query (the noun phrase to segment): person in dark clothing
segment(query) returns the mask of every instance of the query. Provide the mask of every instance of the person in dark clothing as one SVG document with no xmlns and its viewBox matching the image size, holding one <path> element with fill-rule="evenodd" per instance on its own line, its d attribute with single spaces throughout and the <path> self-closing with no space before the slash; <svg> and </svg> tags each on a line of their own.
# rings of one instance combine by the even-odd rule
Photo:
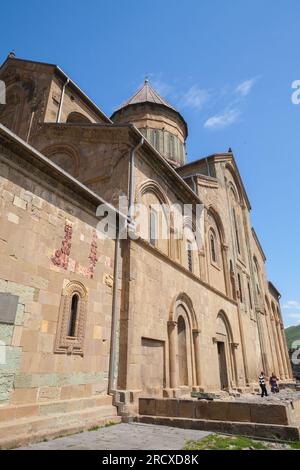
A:
<svg viewBox="0 0 300 470">
<path fill-rule="evenodd" d="M 271 388 L 271 392 L 274 393 L 279 393 L 279 388 L 277 382 L 279 380 L 276 376 L 274 372 L 273 371 L 271 377 L 270 375 L 269 383 Z"/>
<path fill-rule="evenodd" d="M 268 395 L 265 382 L 265 375 L 263 371 L 261 371 L 261 373 L 259 377 L 259 383 L 261 390 L 261 397 L 268 396 Z"/>
</svg>

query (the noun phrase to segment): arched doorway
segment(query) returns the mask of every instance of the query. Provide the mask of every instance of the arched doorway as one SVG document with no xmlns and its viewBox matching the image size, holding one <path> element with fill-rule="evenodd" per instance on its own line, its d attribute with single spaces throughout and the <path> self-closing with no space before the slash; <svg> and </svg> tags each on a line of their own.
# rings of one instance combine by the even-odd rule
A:
<svg viewBox="0 0 300 470">
<path fill-rule="evenodd" d="M 221 390 L 227 390 L 232 387 L 236 387 L 237 377 L 235 357 L 234 349 L 235 343 L 233 342 L 232 333 L 229 323 L 226 316 L 225 316 L 224 312 L 220 312 L 217 317 L 216 340 L 217 347 L 219 384 Z"/>
<path fill-rule="evenodd" d="M 187 387 L 190 388 L 200 386 L 200 332 L 196 316 L 193 307 L 192 302 L 186 294 L 183 293 L 174 299 L 170 313 L 170 318 L 168 322 L 169 356 L 169 373 L 168 386 L 175 391 L 181 389 L 186 392 Z"/>
<path fill-rule="evenodd" d="M 187 345 L 186 328 L 185 321 L 182 315 L 178 317 L 177 326 L 178 348 L 177 360 L 178 366 L 178 374 L 179 386 L 188 385 L 188 372 L 187 349 Z"/>
</svg>

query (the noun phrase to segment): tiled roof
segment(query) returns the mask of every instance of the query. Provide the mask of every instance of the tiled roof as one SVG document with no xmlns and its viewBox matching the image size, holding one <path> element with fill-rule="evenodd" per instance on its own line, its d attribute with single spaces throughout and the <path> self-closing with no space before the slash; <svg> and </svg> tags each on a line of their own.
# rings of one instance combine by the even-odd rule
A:
<svg viewBox="0 0 300 470">
<path fill-rule="evenodd" d="M 121 109 L 130 105 L 134 105 L 135 104 L 148 102 L 157 104 L 162 105 L 176 111 L 174 107 L 158 94 L 158 92 L 153 89 L 149 82 L 146 78 L 143 86 L 139 89 L 137 91 L 134 95 L 121 105 L 118 109 Z"/>
</svg>

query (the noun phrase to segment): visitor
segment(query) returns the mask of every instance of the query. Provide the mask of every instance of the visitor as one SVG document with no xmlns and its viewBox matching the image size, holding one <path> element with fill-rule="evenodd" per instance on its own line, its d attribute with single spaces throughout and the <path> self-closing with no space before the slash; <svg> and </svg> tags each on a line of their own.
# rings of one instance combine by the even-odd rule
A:
<svg viewBox="0 0 300 470">
<path fill-rule="evenodd" d="M 279 388 L 277 382 L 279 380 L 276 376 L 274 372 L 273 371 L 271 377 L 270 375 L 269 383 L 271 388 L 271 392 L 274 393 L 279 393 Z"/>
<path fill-rule="evenodd" d="M 259 383 L 261 390 L 261 397 L 268 396 L 268 395 L 265 382 L 265 376 L 264 371 L 261 371 L 261 373 L 259 377 Z"/>
</svg>

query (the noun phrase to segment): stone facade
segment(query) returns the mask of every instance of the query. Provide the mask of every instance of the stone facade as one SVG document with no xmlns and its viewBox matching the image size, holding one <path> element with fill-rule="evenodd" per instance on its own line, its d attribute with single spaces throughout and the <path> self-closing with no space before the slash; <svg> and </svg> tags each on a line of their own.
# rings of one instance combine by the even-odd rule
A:
<svg viewBox="0 0 300 470">
<path fill-rule="evenodd" d="M 0 69 L 0 79 L 7 84 L 7 105 L 0 105 L 1 216 L 0 237 L 0 294 L 11 294 L 17 301 L 13 324 L 0 320 L 0 338 L 6 345 L 7 360 L 0 368 L 0 400 L 2 408 L 48 401 L 57 405 L 61 401 L 116 392 L 115 399 L 135 404 L 139 396 L 177 397 L 193 390 L 248 390 L 257 385 L 257 378 L 262 367 L 268 375 L 273 371 L 285 382 L 292 378 L 279 303 L 280 294 L 267 279 L 264 253 L 250 222 L 250 204 L 232 153 L 215 154 L 186 165 L 184 147 L 188 129 L 181 115 L 164 101 L 158 103 L 142 91 L 144 101 L 128 103 L 109 119 L 57 66 L 8 57 Z M 120 194 L 130 196 L 131 187 L 133 200 L 151 208 L 155 203 L 178 206 L 204 204 L 204 238 L 199 251 L 187 252 L 188 234 L 177 240 L 172 219 L 167 228 L 170 238 L 152 241 L 148 235 L 134 240 L 100 240 L 96 234 L 96 208 L 105 200 L 115 207 L 116 220 L 120 218 L 117 206 Z M 183 147 L 171 159 L 164 149 L 173 145 L 175 136 Z M 153 141 L 151 131 L 159 131 L 164 140 Z M 72 311 L 78 312 L 72 326 Z"/>
</svg>

